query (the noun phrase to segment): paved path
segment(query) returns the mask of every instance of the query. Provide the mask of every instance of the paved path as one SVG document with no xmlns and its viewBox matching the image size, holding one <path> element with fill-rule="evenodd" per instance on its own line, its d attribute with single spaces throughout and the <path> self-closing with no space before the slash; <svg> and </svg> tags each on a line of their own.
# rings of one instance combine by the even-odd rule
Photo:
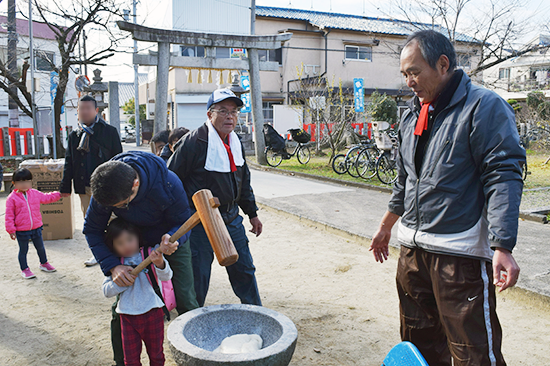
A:
<svg viewBox="0 0 550 366">
<path fill-rule="evenodd" d="M 359 188 L 353 188 L 342 185 L 327 183 L 280 174 L 251 169 L 252 184 L 258 202 L 277 209 L 353 234 L 370 239 L 377 227 L 382 216 L 386 209 L 390 194 Z M 550 226 L 528 221 L 520 221 L 518 243 L 514 251 L 514 256 L 521 268 L 521 273 L 517 286 L 550 297 Z M 395 230 L 390 244 L 397 246 Z"/>
</svg>

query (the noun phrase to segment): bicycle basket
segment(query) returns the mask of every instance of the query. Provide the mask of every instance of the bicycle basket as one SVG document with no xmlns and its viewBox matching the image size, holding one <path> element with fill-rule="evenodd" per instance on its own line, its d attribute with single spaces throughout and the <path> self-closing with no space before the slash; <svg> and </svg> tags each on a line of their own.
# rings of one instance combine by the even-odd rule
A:
<svg viewBox="0 0 550 366">
<path fill-rule="evenodd" d="M 290 131 L 293 140 L 299 143 L 306 143 L 310 141 L 311 139 L 311 135 L 304 130 L 302 129 L 292 129 L 288 130 Z"/>
</svg>

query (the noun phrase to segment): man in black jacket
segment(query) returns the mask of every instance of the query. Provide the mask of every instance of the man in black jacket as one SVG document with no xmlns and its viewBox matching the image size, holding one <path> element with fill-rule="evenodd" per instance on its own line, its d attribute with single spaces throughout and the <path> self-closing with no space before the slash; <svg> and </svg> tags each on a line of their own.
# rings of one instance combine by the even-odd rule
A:
<svg viewBox="0 0 550 366">
<path fill-rule="evenodd" d="M 187 134 L 176 144 L 174 153 L 168 162 L 168 167 L 179 176 L 188 195 L 190 204 L 194 193 L 202 189 L 209 189 L 221 202 L 219 209 L 239 255 L 239 260 L 234 264 L 226 268 L 234 292 L 244 304 L 261 305 L 255 275 L 255 271 L 242 218 L 239 214 L 239 207 L 249 216 L 252 227 L 250 231 L 258 236 L 262 231 L 262 224 L 258 217 L 254 194 L 250 185 L 250 173 L 244 158 L 244 150 L 237 135 L 233 132 L 242 102 L 228 89 L 214 91 L 208 102 L 207 108 L 208 121 L 197 129 Z M 192 230 L 190 239 L 192 252 L 195 289 L 199 305 L 203 307 L 208 290 L 212 263 L 214 257 L 212 249 L 203 227 L 200 224 Z"/>
<path fill-rule="evenodd" d="M 108 125 L 99 115 L 96 101 L 91 95 L 86 95 L 79 99 L 77 111 L 79 123 L 79 128 L 71 132 L 68 139 L 68 146 L 66 150 L 63 178 L 59 189 L 63 197 L 70 196 L 71 192 L 71 181 L 73 182 L 74 190 L 80 197 L 82 213 L 85 217 L 91 198 L 90 178 L 96 167 L 109 160 L 116 155 L 122 152 L 122 147 L 118 133 L 115 127 Z M 93 257 L 84 263 L 89 266 L 98 264 Z"/>
</svg>

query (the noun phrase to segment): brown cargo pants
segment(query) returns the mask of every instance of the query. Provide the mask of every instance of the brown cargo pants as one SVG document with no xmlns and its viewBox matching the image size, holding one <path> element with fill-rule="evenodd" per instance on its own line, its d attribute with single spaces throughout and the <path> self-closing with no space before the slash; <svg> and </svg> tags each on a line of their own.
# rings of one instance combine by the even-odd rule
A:
<svg viewBox="0 0 550 366">
<path fill-rule="evenodd" d="M 401 335 L 403 341 L 409 341 L 416 345 L 430 366 L 451 366 L 451 358 L 454 359 L 454 366 L 506 366 L 501 350 L 502 332 L 496 312 L 495 288 L 493 284 L 492 267 L 491 262 L 469 258 L 431 253 L 420 249 L 401 248 L 397 272 L 397 288 L 400 301 Z"/>
</svg>

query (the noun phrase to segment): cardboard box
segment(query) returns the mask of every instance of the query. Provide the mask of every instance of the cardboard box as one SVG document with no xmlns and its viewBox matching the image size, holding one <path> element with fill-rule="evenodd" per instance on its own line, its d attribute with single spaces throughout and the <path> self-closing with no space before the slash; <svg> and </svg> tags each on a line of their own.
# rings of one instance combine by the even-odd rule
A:
<svg viewBox="0 0 550 366">
<path fill-rule="evenodd" d="M 43 224 L 43 240 L 72 239 L 74 231 L 72 196 L 61 198 L 61 199 L 55 203 L 41 205 L 41 209 Z M 25 168 L 30 170 L 33 176 L 33 188 L 43 192 L 48 192 L 57 191 L 63 176 L 64 159 L 48 160 L 28 160 L 24 161 L 20 164 L 20 168 Z"/>
</svg>

